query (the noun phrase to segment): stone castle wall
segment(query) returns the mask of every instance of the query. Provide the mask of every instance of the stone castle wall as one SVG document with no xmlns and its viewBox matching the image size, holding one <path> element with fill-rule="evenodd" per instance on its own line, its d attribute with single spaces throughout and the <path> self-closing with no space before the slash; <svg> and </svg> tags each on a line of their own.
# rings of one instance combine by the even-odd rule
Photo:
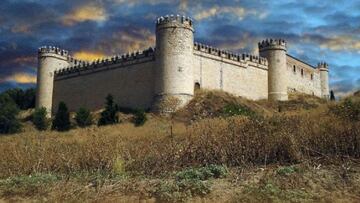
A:
<svg viewBox="0 0 360 203">
<path fill-rule="evenodd" d="M 115 101 L 120 107 L 151 109 L 160 112 L 170 112 L 185 105 L 193 96 L 195 86 L 205 89 L 214 90 L 222 90 L 232 94 L 254 100 L 264 99 L 277 100 L 288 100 L 288 92 L 300 92 L 321 97 L 328 98 L 329 94 L 328 77 L 328 65 L 322 61 L 316 68 L 294 57 L 287 54 L 286 42 L 281 39 L 275 39 L 265 40 L 259 43 L 259 56 L 248 54 L 235 54 L 198 43 L 194 43 L 194 32 L 193 21 L 188 17 L 172 15 L 158 18 L 156 22 L 156 50 L 151 48 L 144 51 L 140 51 L 97 61 L 91 63 L 74 59 L 66 51 L 53 47 L 43 47 L 39 49 L 39 58 L 37 96 L 36 108 L 45 107 L 50 114 L 56 112 L 58 103 L 62 101 L 68 105 L 70 111 L 75 111 L 82 107 L 94 110 L 104 107 L 105 99 L 108 94 L 113 94 Z M 163 105 L 174 99 L 179 103 L 172 107 Z"/>
<path fill-rule="evenodd" d="M 314 95 L 320 97 L 322 96 L 320 82 L 320 74 L 319 70 L 312 66 L 292 56 L 288 55 L 287 56 L 287 72 L 289 80 L 288 81 L 288 91 L 291 92 L 298 92 L 305 93 L 310 95 Z"/>
<path fill-rule="evenodd" d="M 53 107 L 52 111 L 55 112 L 58 104 L 61 101 L 65 102 L 71 111 L 75 111 L 82 106 L 94 110 L 104 107 L 105 98 L 108 94 L 112 94 L 119 105 L 123 107 L 147 109 L 151 107 L 154 101 L 155 74 L 156 62 L 153 53 L 149 56 L 126 56 L 123 61 L 118 61 L 114 58 L 89 64 L 79 65 L 59 71 L 55 73 L 54 88 Z M 199 83 L 201 88 L 223 90 L 238 96 L 242 96 L 254 100 L 267 98 L 267 64 L 266 59 L 247 54 L 236 55 L 220 50 L 216 49 L 209 53 L 208 46 L 201 48 L 201 45 L 195 43 L 193 57 L 193 81 L 190 81 L 192 88 L 194 88 L 195 83 Z"/>
<path fill-rule="evenodd" d="M 145 109 L 150 108 L 153 97 L 153 92 L 154 76 L 153 78 L 154 56 L 152 51 L 146 54 L 142 53 L 119 57 L 113 57 L 112 59 L 94 62 L 93 64 L 89 64 L 66 69 L 56 73 L 54 84 L 53 111 L 51 112 L 56 112 L 57 106 L 60 101 L 65 102 L 68 106 L 69 110 L 74 111 L 81 107 L 85 107 L 94 110 L 99 109 L 104 107 L 105 99 L 108 94 L 112 94 L 116 102 L 122 107 L 139 108 Z"/>
<path fill-rule="evenodd" d="M 72 112 L 81 107 L 86 107 L 93 110 L 99 109 L 104 106 L 105 98 L 108 94 L 112 94 L 119 105 L 123 107 L 150 109 L 153 103 L 155 94 L 154 90 L 156 77 L 155 72 L 156 64 L 154 52 L 149 52 L 147 56 L 142 53 L 135 54 L 95 62 L 91 64 L 78 65 L 71 68 L 64 69 L 55 73 L 53 104 L 53 112 L 55 111 L 59 102 L 64 101 Z M 200 84 L 200 88 L 212 90 L 222 90 L 232 94 L 254 100 L 264 99 L 268 99 L 268 67 L 267 60 L 264 58 L 248 54 L 237 55 L 208 46 L 195 43 L 193 49 L 193 78 L 192 87 L 196 83 Z M 288 89 L 289 92 L 300 92 L 321 97 L 320 76 L 319 71 L 310 65 L 287 54 L 287 77 L 289 78 Z"/>
<path fill-rule="evenodd" d="M 194 82 L 200 84 L 201 88 L 208 89 L 214 89 L 226 91 L 235 95 L 244 97 L 255 100 L 262 99 L 267 99 L 268 95 L 267 72 L 267 63 L 266 59 L 247 54 L 236 55 L 225 51 L 216 49 L 209 46 L 199 44 L 195 44 L 194 49 L 194 56 L 193 63 L 194 71 Z"/>
</svg>

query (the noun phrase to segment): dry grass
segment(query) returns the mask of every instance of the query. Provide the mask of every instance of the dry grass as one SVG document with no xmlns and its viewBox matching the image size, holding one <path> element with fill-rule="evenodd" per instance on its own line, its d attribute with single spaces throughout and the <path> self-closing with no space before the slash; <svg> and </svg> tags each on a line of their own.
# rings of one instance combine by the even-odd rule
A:
<svg viewBox="0 0 360 203">
<path fill-rule="evenodd" d="M 360 124 L 356 122 L 349 122 L 333 115 L 327 110 L 318 109 L 310 112 L 294 114 L 278 113 L 264 117 L 263 116 L 249 117 L 239 116 L 222 118 L 222 117 L 203 119 L 188 125 L 152 115 L 149 122 L 143 127 L 134 127 L 130 122 L 117 125 L 98 128 L 94 126 L 86 129 L 76 129 L 65 133 L 51 132 L 38 132 L 30 127 L 23 133 L 13 136 L 1 137 L 0 148 L 0 177 L 6 177 L 16 175 L 25 175 L 33 173 L 55 172 L 68 173 L 76 171 L 112 171 L 114 164 L 117 160 L 124 160 L 127 170 L 140 173 L 153 174 L 180 169 L 184 167 L 211 164 L 225 164 L 231 166 L 237 166 L 247 164 L 294 163 L 316 156 L 348 156 L 356 158 L 360 157 Z M 202 106 L 199 111 L 191 109 L 192 114 L 188 118 L 192 119 L 200 111 L 207 108 L 207 112 L 219 112 L 222 104 L 240 102 L 245 100 L 232 97 L 224 93 L 211 92 L 207 94 L 203 92 L 188 106 L 193 107 L 193 103 L 199 102 Z M 251 104 L 246 101 L 242 105 L 247 105 L 255 111 L 260 112 L 259 104 Z M 301 107 L 305 102 L 299 102 Z M 293 100 L 287 103 L 293 104 Z"/>
<path fill-rule="evenodd" d="M 198 96 L 189 104 L 188 109 L 184 109 L 174 114 L 174 119 L 164 118 L 149 114 L 149 120 L 144 126 L 136 127 L 127 121 L 114 126 L 98 127 L 94 126 L 83 129 L 75 129 L 64 133 L 45 131 L 47 132 L 37 132 L 29 123 L 25 123 L 25 131 L 17 135 L 0 137 L 0 178 L 15 177 L 34 174 L 57 174 L 61 176 L 81 173 L 130 174 L 134 175 L 138 174 L 152 175 L 152 177 L 161 177 L 165 174 L 186 168 L 212 164 L 225 165 L 232 167 L 266 166 L 270 164 L 288 164 L 303 163 L 313 160 L 321 159 L 325 163 L 332 163 L 336 160 L 360 158 L 360 123 L 356 121 L 351 122 L 332 113 L 328 108 L 337 104 L 329 104 L 321 100 L 297 96 L 297 100 L 280 103 L 252 102 L 220 92 L 200 92 Z M 243 105 L 256 112 L 256 116 L 241 116 L 225 117 L 221 115 L 222 109 L 227 103 Z M 278 111 L 280 105 L 282 110 Z"/>
</svg>

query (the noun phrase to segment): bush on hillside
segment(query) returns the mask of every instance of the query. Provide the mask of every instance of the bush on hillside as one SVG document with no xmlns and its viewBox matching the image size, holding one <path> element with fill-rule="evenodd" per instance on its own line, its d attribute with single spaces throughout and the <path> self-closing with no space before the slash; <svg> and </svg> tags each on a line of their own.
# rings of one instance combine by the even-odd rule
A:
<svg viewBox="0 0 360 203">
<path fill-rule="evenodd" d="M 237 104 L 227 104 L 223 109 L 223 117 L 227 117 L 240 115 L 247 116 L 254 116 L 255 114 L 256 113 L 249 108 L 248 107 Z"/>
<path fill-rule="evenodd" d="M 0 96 L 0 134 L 10 134 L 15 133 L 20 131 L 21 127 L 20 121 L 17 118 L 19 111 L 18 107 L 10 97 L 9 95 L 5 94 L 1 95 Z"/>
<path fill-rule="evenodd" d="M 71 125 L 70 121 L 70 117 L 67 106 L 66 105 L 64 102 L 60 102 L 58 108 L 58 110 L 56 114 L 52 124 L 52 128 L 53 130 L 62 131 L 66 131 L 70 130 Z"/>
<path fill-rule="evenodd" d="M 35 111 L 32 115 L 32 121 L 37 130 L 43 131 L 48 129 L 50 123 L 47 117 L 47 111 L 45 107 L 43 107 L 35 110 Z"/>
<path fill-rule="evenodd" d="M 19 88 L 14 88 L 6 91 L 2 94 L 6 94 L 10 96 L 10 97 L 17 105 L 21 110 L 25 110 L 30 108 L 34 108 L 35 106 L 35 98 L 36 92 L 34 88 L 32 88 L 25 90 L 25 91 Z"/>
<path fill-rule="evenodd" d="M 347 120 L 357 122 L 355 121 L 360 121 L 360 101 L 353 101 L 352 99 L 348 98 L 346 99 L 340 103 L 330 108 L 330 112 L 334 113 L 335 115 L 339 117 Z"/>
<path fill-rule="evenodd" d="M 331 90 L 330 93 L 330 101 L 335 101 L 336 100 L 335 95 L 333 90 Z"/>
<path fill-rule="evenodd" d="M 137 109 L 134 115 L 134 122 L 135 126 L 140 126 L 144 125 L 147 120 L 147 117 L 145 111 L 141 109 L 138 110 Z"/>
<path fill-rule="evenodd" d="M 113 96 L 109 94 L 106 98 L 106 104 L 105 109 L 101 112 L 101 116 L 98 122 L 98 124 L 99 126 L 106 125 L 114 124 L 119 122 L 119 120 L 117 114 L 117 106 L 114 102 Z"/>
<path fill-rule="evenodd" d="M 212 178 L 223 178 L 227 176 L 228 172 L 227 166 L 219 165 L 210 164 L 210 165 L 204 167 L 196 168 L 191 168 L 181 171 L 176 174 L 176 180 L 192 180 L 190 179 L 204 180 L 202 181 L 208 180 Z"/>
<path fill-rule="evenodd" d="M 84 127 L 92 125 L 93 121 L 91 120 L 93 119 L 91 113 L 88 109 L 84 108 L 80 108 L 76 113 L 75 118 L 76 121 L 78 126 L 80 127 Z"/>
</svg>

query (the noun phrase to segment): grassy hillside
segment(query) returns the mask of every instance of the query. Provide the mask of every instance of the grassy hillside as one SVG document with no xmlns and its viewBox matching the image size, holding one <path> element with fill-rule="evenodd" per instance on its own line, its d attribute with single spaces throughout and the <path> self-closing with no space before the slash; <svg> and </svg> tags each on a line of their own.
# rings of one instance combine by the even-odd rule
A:
<svg viewBox="0 0 360 203">
<path fill-rule="evenodd" d="M 222 92 L 212 92 L 200 91 L 187 107 L 180 110 L 169 117 L 161 117 L 148 113 L 149 120 L 144 126 L 136 127 L 131 123 L 132 115 L 120 114 L 122 123 L 111 126 L 76 129 L 62 133 L 50 131 L 37 132 L 30 123 L 25 121 L 25 131 L 16 135 L 0 137 L 0 199 L 8 200 L 73 201 L 134 201 L 145 200 L 149 202 L 160 201 L 199 201 L 203 198 L 210 201 L 245 202 L 276 202 L 280 201 L 301 202 L 343 202 L 360 202 L 360 104 L 358 96 L 335 103 L 304 95 L 291 95 L 291 100 L 286 102 L 250 101 Z M 30 113 L 23 111 L 23 118 Z"/>
</svg>

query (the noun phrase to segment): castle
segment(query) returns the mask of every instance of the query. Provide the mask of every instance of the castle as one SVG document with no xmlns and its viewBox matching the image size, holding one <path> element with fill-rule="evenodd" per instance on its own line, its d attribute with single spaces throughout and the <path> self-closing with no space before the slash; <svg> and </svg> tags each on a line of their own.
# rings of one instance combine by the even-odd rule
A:
<svg viewBox="0 0 360 203">
<path fill-rule="evenodd" d="M 72 58 L 67 51 L 52 47 L 43 47 L 38 49 L 37 99 L 36 107 L 46 107 L 50 116 L 55 110 L 59 102 L 63 100 L 68 106 L 70 111 L 74 111 L 81 107 L 85 107 L 94 110 L 102 108 L 104 104 L 104 98 L 111 93 L 120 107 L 150 109 L 160 112 L 169 112 L 185 105 L 194 95 L 194 89 L 199 88 L 221 90 L 253 100 L 267 99 L 274 100 L 287 100 L 289 92 L 296 91 L 325 98 L 329 97 L 328 65 L 323 62 L 314 67 L 288 54 L 285 40 L 270 39 L 259 43 L 259 56 L 247 54 L 236 54 L 198 43 L 194 43 L 194 28 L 193 21 L 188 17 L 172 15 L 158 18 L 156 22 L 156 47 L 99 60 L 91 62 L 82 61 Z"/>
</svg>

